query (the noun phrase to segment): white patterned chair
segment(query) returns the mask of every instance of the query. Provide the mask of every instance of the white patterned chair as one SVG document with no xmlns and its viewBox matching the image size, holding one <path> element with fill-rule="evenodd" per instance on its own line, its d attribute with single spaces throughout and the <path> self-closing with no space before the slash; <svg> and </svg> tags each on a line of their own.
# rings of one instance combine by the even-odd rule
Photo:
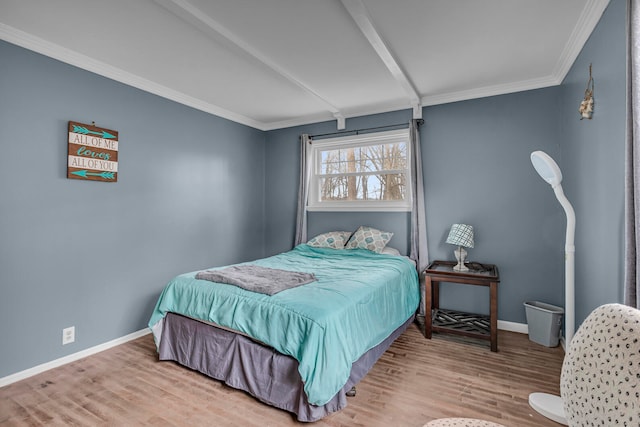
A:
<svg viewBox="0 0 640 427">
<path fill-rule="evenodd" d="M 602 426 L 621 426 L 636 427 L 640 426 L 640 310 L 619 304 L 606 304 L 595 309 L 582 324 L 574 336 L 563 363 L 560 385 L 565 414 L 569 427 Z M 486 421 L 466 418 L 446 418 L 430 421 L 423 427 L 501 427 L 501 425 Z"/>
<path fill-rule="evenodd" d="M 607 304 L 595 309 L 582 324 L 574 336 L 563 363 L 560 385 L 565 414 L 570 426 L 640 426 L 640 310 L 619 304 Z"/>
</svg>

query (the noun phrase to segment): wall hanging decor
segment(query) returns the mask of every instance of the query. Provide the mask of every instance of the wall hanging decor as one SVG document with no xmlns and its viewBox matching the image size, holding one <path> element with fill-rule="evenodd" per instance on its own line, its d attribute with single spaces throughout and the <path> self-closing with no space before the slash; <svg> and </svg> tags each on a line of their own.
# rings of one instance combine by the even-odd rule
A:
<svg viewBox="0 0 640 427">
<path fill-rule="evenodd" d="M 67 178 L 111 182 L 117 182 L 118 168 L 118 132 L 108 129 L 96 127 L 94 122 L 90 125 L 69 121 L 68 128 L 68 157 Z"/>
<path fill-rule="evenodd" d="M 589 70 L 589 78 L 588 80 L 584 98 L 581 102 L 579 109 L 579 112 L 581 116 L 581 120 L 586 118 L 591 120 L 594 109 L 594 80 L 592 76 L 592 66 L 590 63 Z"/>
</svg>

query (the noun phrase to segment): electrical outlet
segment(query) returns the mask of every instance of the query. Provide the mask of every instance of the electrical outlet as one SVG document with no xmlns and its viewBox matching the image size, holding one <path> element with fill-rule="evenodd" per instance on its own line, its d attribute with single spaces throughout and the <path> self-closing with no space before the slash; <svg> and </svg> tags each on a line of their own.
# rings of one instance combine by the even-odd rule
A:
<svg viewBox="0 0 640 427">
<path fill-rule="evenodd" d="M 72 326 L 67 328 L 63 329 L 62 334 L 62 344 L 64 345 L 75 342 L 75 326 Z"/>
</svg>

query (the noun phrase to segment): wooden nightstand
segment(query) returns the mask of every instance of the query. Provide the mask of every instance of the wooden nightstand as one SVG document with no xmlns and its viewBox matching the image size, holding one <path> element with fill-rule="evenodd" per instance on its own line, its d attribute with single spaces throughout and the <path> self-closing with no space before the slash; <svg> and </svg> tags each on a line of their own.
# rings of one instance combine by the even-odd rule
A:
<svg viewBox="0 0 640 427">
<path fill-rule="evenodd" d="M 444 332 L 489 340 L 491 351 L 498 352 L 497 337 L 497 313 L 499 273 L 497 267 L 492 264 L 466 263 L 470 270 L 466 272 L 453 271 L 456 262 L 446 261 L 433 261 L 425 271 L 425 337 L 431 340 L 432 332 Z M 488 316 L 443 309 L 439 308 L 439 282 L 484 286 L 490 287 L 490 312 Z"/>
</svg>

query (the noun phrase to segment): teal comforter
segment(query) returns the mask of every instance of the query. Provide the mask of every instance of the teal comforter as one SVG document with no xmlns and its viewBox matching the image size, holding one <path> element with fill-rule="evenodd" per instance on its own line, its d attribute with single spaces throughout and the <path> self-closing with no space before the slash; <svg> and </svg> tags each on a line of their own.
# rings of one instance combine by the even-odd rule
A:
<svg viewBox="0 0 640 427">
<path fill-rule="evenodd" d="M 235 286 L 194 279 L 196 272 L 179 275 L 167 284 L 159 299 L 149 322 L 157 345 L 160 343 L 163 318 L 169 311 L 212 322 L 241 332 L 271 346 L 280 352 L 298 360 L 300 373 L 309 402 L 315 405 L 324 405 L 344 386 L 350 374 L 352 363 L 368 350 L 383 341 L 390 333 L 401 325 L 416 311 L 419 301 L 419 284 L 415 266 L 406 257 L 378 254 L 365 250 L 342 250 L 315 248 L 302 244 L 290 251 L 250 263 L 261 266 L 315 274 L 318 280 L 309 284 L 283 291 L 271 296 L 247 291 Z"/>
</svg>

